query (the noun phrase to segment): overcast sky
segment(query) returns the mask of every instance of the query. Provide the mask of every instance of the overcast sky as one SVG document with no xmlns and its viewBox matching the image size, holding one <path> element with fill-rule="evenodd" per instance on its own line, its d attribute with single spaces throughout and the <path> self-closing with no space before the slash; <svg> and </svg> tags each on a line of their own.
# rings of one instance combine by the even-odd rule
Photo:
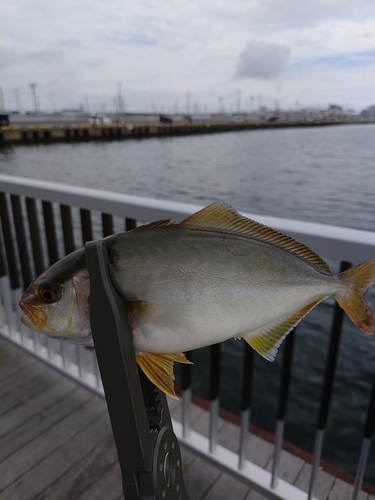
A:
<svg viewBox="0 0 375 500">
<path fill-rule="evenodd" d="M 36 91 L 41 109 L 52 111 L 82 105 L 93 111 L 103 109 L 113 112 L 119 84 L 127 110 L 185 112 L 189 106 L 191 112 L 217 111 L 220 106 L 228 110 L 249 110 L 260 105 L 290 109 L 312 106 L 326 108 L 330 103 L 359 110 L 375 104 L 375 0 L 105 0 L 11 0 L 0 3 L 0 85 L 6 109 L 33 110 L 31 83 L 36 83 Z"/>
</svg>

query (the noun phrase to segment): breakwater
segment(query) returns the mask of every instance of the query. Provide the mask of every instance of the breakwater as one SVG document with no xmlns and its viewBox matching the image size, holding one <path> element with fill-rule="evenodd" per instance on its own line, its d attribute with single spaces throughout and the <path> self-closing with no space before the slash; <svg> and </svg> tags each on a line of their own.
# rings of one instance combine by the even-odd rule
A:
<svg viewBox="0 0 375 500">
<path fill-rule="evenodd" d="M 141 123 L 129 125 L 123 122 L 107 124 L 92 125 L 85 123 L 74 123 L 61 125 L 41 124 L 22 126 L 4 126 L 0 128 L 0 144 L 23 144 L 27 143 L 105 140 L 114 140 L 168 136 L 179 136 L 183 135 L 216 133 L 234 131 L 294 127 L 312 127 L 332 125 L 360 123 L 352 120 L 325 120 L 323 121 L 244 121 L 240 122 L 224 121 L 177 123 L 166 124 L 157 122 L 153 123 Z"/>
</svg>

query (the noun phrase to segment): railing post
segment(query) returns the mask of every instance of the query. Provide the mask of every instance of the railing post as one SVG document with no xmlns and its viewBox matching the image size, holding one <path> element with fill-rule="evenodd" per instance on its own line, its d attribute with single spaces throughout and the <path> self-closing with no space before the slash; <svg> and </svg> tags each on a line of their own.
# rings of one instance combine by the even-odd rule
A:
<svg viewBox="0 0 375 500">
<path fill-rule="evenodd" d="M 187 364 L 181 364 L 181 378 L 182 400 L 182 414 L 183 436 L 185 438 L 187 437 L 190 431 L 191 427 L 191 413 L 192 385 L 192 369 L 191 365 Z M 187 352 L 186 356 L 189 361 L 191 361 L 192 356 L 191 352 Z"/>
<path fill-rule="evenodd" d="M 323 444 L 326 425 L 329 410 L 335 370 L 341 334 L 342 324 L 344 313 L 342 309 L 335 303 L 333 321 L 331 331 L 329 349 L 326 363 L 325 374 L 319 412 L 313 454 L 312 471 L 310 481 L 308 500 L 312 499 L 314 494 Z M 340 267 L 340 273 L 350 268 L 350 263 L 343 261 Z"/>
<path fill-rule="evenodd" d="M 368 407 L 366 420 L 363 435 L 364 433 L 361 449 L 354 485 L 353 500 L 357 500 L 359 496 L 362 484 L 367 462 L 369 452 L 375 428 L 375 376 L 374 376 L 370 399 Z"/>
<path fill-rule="evenodd" d="M 249 432 L 249 426 L 251 414 L 252 393 L 253 373 L 253 365 L 254 351 L 248 343 L 244 342 L 244 348 L 245 352 L 243 366 L 242 388 L 241 409 L 241 423 L 240 432 L 239 455 L 239 468 L 241 471 L 244 467 L 246 462 L 246 454 L 247 440 Z"/>
<path fill-rule="evenodd" d="M 275 435 L 275 448 L 272 474 L 271 487 L 275 488 L 277 485 L 279 474 L 282 445 L 284 434 L 285 422 L 290 382 L 293 348 L 295 331 L 292 331 L 287 337 L 285 341 L 283 363 L 282 367 L 277 416 Z"/>
<path fill-rule="evenodd" d="M 217 443 L 217 435 L 219 415 L 220 382 L 220 368 L 221 348 L 220 344 L 213 344 L 210 349 L 210 413 L 209 436 L 209 449 L 211 454 L 215 450 Z"/>
<path fill-rule="evenodd" d="M 86 243 L 86 255 L 90 278 L 90 322 L 110 418 L 123 478 L 123 490 L 126 500 L 147 500 L 169 498 L 176 500 L 189 500 L 182 475 L 182 463 L 178 441 L 173 431 L 165 394 L 160 391 L 139 371 L 136 363 L 131 330 L 128 324 L 126 304 L 117 294 L 111 285 L 108 274 L 109 261 L 104 240 Z"/>
</svg>

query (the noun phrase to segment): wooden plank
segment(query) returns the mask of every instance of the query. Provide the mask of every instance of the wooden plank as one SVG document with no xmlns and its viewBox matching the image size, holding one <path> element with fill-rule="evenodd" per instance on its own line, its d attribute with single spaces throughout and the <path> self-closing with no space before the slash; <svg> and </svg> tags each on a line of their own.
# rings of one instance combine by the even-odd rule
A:
<svg viewBox="0 0 375 500">
<path fill-rule="evenodd" d="M 0 336 L 0 364 L 1 368 L 0 373 L 0 381 L 8 380 L 11 375 L 17 373 L 17 369 L 20 365 L 19 361 L 22 360 L 22 364 L 31 367 L 34 363 L 32 357 L 23 352 L 23 351 Z"/>
<path fill-rule="evenodd" d="M 209 412 L 202 409 L 195 405 L 191 406 L 191 429 L 197 432 L 206 437 L 209 437 L 210 415 Z M 223 419 L 219 419 L 218 424 L 218 431 L 219 433 L 224 423 Z"/>
<path fill-rule="evenodd" d="M 110 498 L 117 498 L 119 497 L 123 500 L 122 489 L 122 477 L 120 467 L 117 461 L 113 466 L 96 481 L 92 483 L 88 489 L 80 496 L 76 500 L 101 500 L 109 498 L 109 491 L 114 494 Z M 115 496 L 115 490 L 119 490 L 117 496 Z"/>
<path fill-rule="evenodd" d="M 353 490 L 354 490 L 353 486 L 347 483 L 340 479 L 336 478 L 333 486 L 328 496 L 328 500 L 352 500 Z M 362 490 L 359 496 L 359 500 L 367 500 L 368 494 Z"/>
<path fill-rule="evenodd" d="M 188 468 L 196 457 L 196 455 L 190 451 L 181 446 L 180 448 L 182 461 L 182 470 L 184 475 L 184 471 L 188 469 Z"/>
<path fill-rule="evenodd" d="M 305 462 L 300 458 L 287 451 L 282 450 L 281 454 L 280 463 L 280 470 L 279 477 L 284 480 L 291 484 L 294 484 Z M 271 472 L 273 463 L 271 459 L 267 464 L 266 469 Z"/>
<path fill-rule="evenodd" d="M 190 464 L 188 468 L 184 472 L 184 478 L 186 487 L 191 499 L 201 499 L 210 489 L 221 473 L 221 471 L 217 468 L 200 458 L 196 457 Z"/>
<path fill-rule="evenodd" d="M 245 500 L 268 500 L 268 497 L 265 496 L 258 492 L 253 490 L 245 498 Z"/>
<path fill-rule="evenodd" d="M 58 402 L 46 408 L 32 418 L 31 418 L 15 429 L 7 434 L 1 439 L 0 458 L 0 463 L 5 457 L 9 456 L 32 441 L 62 420 L 65 416 L 71 412 L 77 407 L 81 406 L 90 396 L 82 389 L 75 387 L 66 394 L 60 398 Z"/>
<path fill-rule="evenodd" d="M 104 421 L 101 419 L 102 424 L 106 429 L 107 436 L 94 447 L 79 461 L 57 480 L 46 489 L 42 493 L 38 495 L 38 500 L 65 499 L 81 498 L 82 495 L 91 500 L 93 491 L 97 490 L 99 478 L 112 467 L 118 464 L 118 460 L 113 437 L 111 432 L 109 420 Z M 100 498 L 114 498 L 122 492 L 122 479 L 121 476 L 116 478 L 112 484 L 106 484 L 105 490 L 102 484 L 101 489 L 104 490 L 104 495 Z M 96 439 L 89 438 L 85 444 L 93 446 Z M 72 440 L 68 445 L 76 447 L 76 440 Z M 68 444 L 64 452 L 64 456 L 67 452 Z M 91 428 L 90 435 L 93 432 Z M 82 443 L 80 447 L 82 449 Z"/>
<path fill-rule="evenodd" d="M 248 460 L 261 467 L 265 468 L 270 461 L 274 451 L 274 446 L 270 443 L 255 435 L 250 433 L 247 443 L 246 450 L 246 456 Z"/>
<path fill-rule="evenodd" d="M 61 440 L 65 440 L 78 429 L 83 427 L 86 423 L 97 416 L 98 411 L 103 411 L 102 406 L 98 407 L 97 402 L 91 394 L 88 394 L 86 390 L 82 389 L 71 393 L 71 405 L 66 401 L 63 409 L 60 402 L 54 406 L 54 410 L 57 407 L 66 413 L 62 418 L 59 411 L 54 411 L 52 420 L 47 417 L 47 426 L 43 421 L 43 411 L 38 421 L 38 428 L 36 437 L 31 441 L 26 433 L 21 434 L 27 440 L 27 444 L 21 443 L 15 448 L 13 453 L 0 463 L 0 491 L 24 474 L 37 463 L 42 460 L 45 455 L 53 452 L 56 446 Z M 17 433 L 17 431 L 8 434 L 2 441 L 7 441 L 8 449 L 13 446 L 7 437 Z M 44 429 L 42 433 L 40 428 L 44 423 Z"/>
<path fill-rule="evenodd" d="M 279 477 L 292 484 L 297 478 L 305 462 L 298 457 L 284 450 L 282 450 L 280 462 L 280 472 Z M 265 496 L 261 494 L 254 490 L 252 490 L 245 500 L 262 500 L 266 498 Z M 272 453 L 267 460 L 265 469 L 271 472 L 273 463 L 273 445 L 269 444 L 272 449 Z M 266 442 L 262 440 L 261 446 L 263 449 L 263 446 Z M 256 437 L 255 435 L 250 437 Z"/>
<path fill-rule="evenodd" d="M 218 478 L 213 484 L 207 495 L 203 498 L 206 500 L 227 500 L 231 499 L 236 500 L 242 500 L 249 494 L 250 488 L 243 483 L 239 482 L 228 474 L 222 473 Z"/>
<path fill-rule="evenodd" d="M 2 414 L 11 409 L 16 407 L 45 388 L 45 381 L 49 386 L 50 382 L 43 379 L 45 372 L 43 369 L 38 373 L 29 374 L 26 366 L 23 371 L 21 369 L 18 375 L 17 373 L 18 381 L 11 377 L 9 377 L 0 399 L 1 410 L 0 411 Z"/>
<path fill-rule="evenodd" d="M 42 411 L 53 405 L 66 394 L 75 388 L 75 384 L 70 380 L 60 377 L 59 378 L 56 373 L 57 379 L 56 383 L 52 377 L 51 378 L 49 387 L 42 388 L 42 390 L 29 399 L 26 399 L 20 404 L 0 416 L 0 438 L 15 429 L 20 427 L 25 423 L 36 416 Z"/>
<path fill-rule="evenodd" d="M 98 444 L 100 442 L 108 436 L 108 415 L 102 413 L 88 425 L 83 425 L 79 431 L 66 436 L 65 442 L 58 440 L 56 445 L 56 449 L 50 454 L 46 454 L 42 460 L 38 463 L 31 466 L 27 473 L 14 482 L 6 489 L 1 493 L 3 500 L 12 500 L 16 498 L 25 500 L 34 498 L 40 495 L 45 491 L 57 480 L 63 477 L 66 472 L 71 469 L 72 465 L 79 461 L 85 456 L 93 452 Z M 49 496 L 48 498 L 60 499 L 75 498 L 74 494 L 73 496 Z M 72 484 L 67 484 L 68 489 Z"/>
<path fill-rule="evenodd" d="M 219 427 L 217 439 L 219 444 L 225 447 L 234 453 L 238 453 L 239 449 L 240 427 L 232 423 L 224 421 L 223 419 L 219 419 Z"/>
<path fill-rule="evenodd" d="M 33 359 L 20 349 L 15 346 L 11 351 L 1 346 L 0 351 L 1 374 L 0 379 L 0 394 L 4 396 L 6 387 L 9 390 L 25 381 L 24 373 L 28 373 L 29 377 L 32 378 L 47 370 L 47 366 L 42 363 L 35 363 Z M 18 352 L 22 355 L 19 360 L 15 355 Z M 10 379 L 12 379 L 12 385 L 8 384 Z"/>
<path fill-rule="evenodd" d="M 319 499 L 324 499 L 328 498 L 329 493 L 332 489 L 335 478 L 333 476 L 322 470 L 319 470 L 316 483 L 315 496 Z M 308 492 L 310 483 L 311 475 L 312 465 L 308 463 L 305 463 L 296 480 L 294 484 L 303 491 Z"/>
</svg>

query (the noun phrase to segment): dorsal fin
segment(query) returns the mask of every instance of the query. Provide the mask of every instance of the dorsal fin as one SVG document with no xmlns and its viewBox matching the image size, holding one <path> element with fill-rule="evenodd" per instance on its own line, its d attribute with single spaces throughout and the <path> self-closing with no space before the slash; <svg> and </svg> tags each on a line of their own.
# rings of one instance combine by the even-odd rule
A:
<svg viewBox="0 0 375 500">
<path fill-rule="evenodd" d="M 167 219 L 165 220 L 161 220 L 153 222 L 137 227 L 136 230 L 147 229 L 157 228 L 160 227 L 167 226 L 171 225 L 171 219 Z"/>
<path fill-rule="evenodd" d="M 325 275 L 331 276 L 331 272 L 325 261 L 306 246 L 296 241 L 292 238 L 280 232 L 274 230 L 269 227 L 247 218 L 241 215 L 224 202 L 216 202 L 192 215 L 179 224 L 182 227 L 200 230 L 224 232 L 243 236 L 267 243 L 289 252 L 307 262 L 319 272 Z"/>
</svg>

